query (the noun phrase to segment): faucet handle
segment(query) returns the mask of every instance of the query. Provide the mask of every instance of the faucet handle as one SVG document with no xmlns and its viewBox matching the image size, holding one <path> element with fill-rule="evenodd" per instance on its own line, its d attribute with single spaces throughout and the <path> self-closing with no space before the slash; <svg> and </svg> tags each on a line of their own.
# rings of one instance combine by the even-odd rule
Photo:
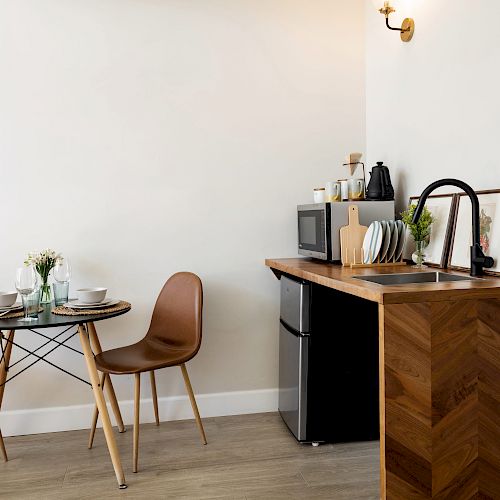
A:
<svg viewBox="0 0 500 500">
<path fill-rule="evenodd" d="M 485 256 L 484 259 L 483 267 L 487 268 L 491 268 L 494 266 L 495 262 L 493 258 L 489 256 Z"/>
<path fill-rule="evenodd" d="M 495 262 L 493 258 L 489 256 L 485 256 L 482 247 L 477 243 L 471 247 L 471 276 L 479 276 L 483 274 L 482 272 L 483 268 L 489 268 L 493 267 Z"/>
</svg>

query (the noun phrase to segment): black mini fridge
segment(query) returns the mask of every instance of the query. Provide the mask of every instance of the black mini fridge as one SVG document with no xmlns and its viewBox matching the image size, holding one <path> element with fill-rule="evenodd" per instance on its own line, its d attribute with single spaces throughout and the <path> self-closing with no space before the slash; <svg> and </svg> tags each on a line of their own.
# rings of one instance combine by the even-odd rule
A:
<svg viewBox="0 0 500 500">
<path fill-rule="evenodd" d="M 319 285 L 282 275 L 281 283 L 279 342 L 279 411 L 285 423 L 299 442 L 339 442 L 378 439 L 379 432 L 378 385 L 378 305 Z"/>
</svg>

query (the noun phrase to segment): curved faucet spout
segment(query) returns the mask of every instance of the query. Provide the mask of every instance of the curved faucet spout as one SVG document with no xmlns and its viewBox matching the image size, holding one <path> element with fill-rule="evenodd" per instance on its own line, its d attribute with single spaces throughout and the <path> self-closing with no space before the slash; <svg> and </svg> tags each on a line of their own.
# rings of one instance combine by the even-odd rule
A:
<svg viewBox="0 0 500 500">
<path fill-rule="evenodd" d="M 471 276 L 479 276 L 483 274 L 483 268 L 489 268 L 494 266 L 494 260 L 490 257 L 485 256 L 480 243 L 480 207 L 478 197 L 470 185 L 458 179 L 449 178 L 436 181 L 425 188 L 421 195 L 413 216 L 412 223 L 414 224 L 418 223 L 423 211 L 428 196 L 436 189 L 440 187 L 449 185 L 457 187 L 463 190 L 470 198 L 472 206 L 472 229 L 473 243 L 471 247 Z"/>
<path fill-rule="evenodd" d="M 420 218 L 428 196 L 436 189 L 440 187 L 449 185 L 457 187 L 463 190 L 470 198 L 472 205 L 472 220 L 473 240 L 473 244 L 480 244 L 480 226 L 479 222 L 480 216 L 480 210 L 478 197 L 470 185 L 458 179 L 449 178 L 436 181 L 431 184 L 426 188 L 424 190 L 421 195 L 416 209 L 414 213 L 412 222 L 416 224 Z"/>
</svg>

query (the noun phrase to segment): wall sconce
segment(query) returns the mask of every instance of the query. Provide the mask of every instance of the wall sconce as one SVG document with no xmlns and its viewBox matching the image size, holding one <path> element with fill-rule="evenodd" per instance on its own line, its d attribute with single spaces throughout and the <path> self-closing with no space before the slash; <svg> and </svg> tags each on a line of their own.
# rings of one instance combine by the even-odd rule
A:
<svg viewBox="0 0 500 500">
<path fill-rule="evenodd" d="M 384 15 L 386 20 L 386 25 L 388 29 L 400 32 L 400 37 L 403 42 L 408 42 L 412 39 L 414 32 L 415 28 L 415 24 L 413 18 L 405 18 L 402 23 L 401 28 L 395 28 L 390 26 L 389 21 L 389 15 L 397 11 L 392 5 L 394 4 L 394 0 L 390 1 L 377 0 L 373 0 L 380 13 Z"/>
</svg>

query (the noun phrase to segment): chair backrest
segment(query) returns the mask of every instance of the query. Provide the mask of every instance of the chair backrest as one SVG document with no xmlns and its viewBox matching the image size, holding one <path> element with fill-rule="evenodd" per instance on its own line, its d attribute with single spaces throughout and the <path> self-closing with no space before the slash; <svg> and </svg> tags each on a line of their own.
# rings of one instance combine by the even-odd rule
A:
<svg viewBox="0 0 500 500">
<path fill-rule="evenodd" d="M 187 272 L 180 272 L 171 276 L 165 284 L 159 295 L 154 308 L 150 325 L 146 337 L 179 349 L 192 349 L 193 353 L 197 352 L 201 344 L 202 332 L 202 318 L 203 292 L 201 280 L 197 275 Z"/>
</svg>

